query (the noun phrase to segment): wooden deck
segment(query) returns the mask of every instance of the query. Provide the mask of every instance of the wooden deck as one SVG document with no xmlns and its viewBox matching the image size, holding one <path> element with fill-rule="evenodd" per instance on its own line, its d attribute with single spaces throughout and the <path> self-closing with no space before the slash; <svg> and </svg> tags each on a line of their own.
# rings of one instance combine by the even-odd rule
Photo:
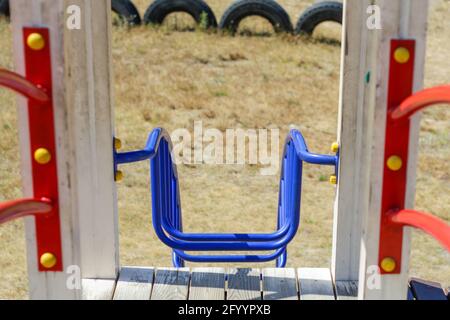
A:
<svg viewBox="0 0 450 320">
<path fill-rule="evenodd" d="M 356 299 L 358 290 L 356 282 L 333 282 L 330 270 L 326 268 L 301 268 L 297 269 L 289 268 L 266 268 L 262 269 L 254 268 L 191 268 L 180 268 L 123 267 L 117 280 L 83 279 L 83 299 L 104 300 L 245 300 L 341 300 Z M 449 292 L 436 283 L 428 282 L 413 278 L 410 283 L 408 299 L 419 299 L 447 300 Z"/>
<path fill-rule="evenodd" d="M 298 269 L 288 268 L 281 269 L 273 268 L 191 268 L 179 268 L 123 267 L 117 280 L 83 279 L 83 299 L 122 300 L 237 300 L 325 300 L 346 299 L 355 299 L 357 294 L 357 285 L 353 283 L 339 283 L 337 288 L 333 285 L 330 270 L 325 268 L 302 268 Z"/>
</svg>

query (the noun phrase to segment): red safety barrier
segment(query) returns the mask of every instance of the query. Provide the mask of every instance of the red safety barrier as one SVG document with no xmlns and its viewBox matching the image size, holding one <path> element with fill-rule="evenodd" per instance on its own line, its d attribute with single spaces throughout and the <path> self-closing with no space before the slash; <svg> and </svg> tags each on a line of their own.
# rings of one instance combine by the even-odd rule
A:
<svg viewBox="0 0 450 320">
<path fill-rule="evenodd" d="M 30 99 L 32 99 L 38 102 L 48 102 L 49 98 L 45 91 L 40 88 L 29 81 L 23 77 L 13 72 L 0 68 L 0 85 L 13 90 L 17 92 Z"/>
<path fill-rule="evenodd" d="M 450 104 L 450 85 L 444 85 L 420 91 L 404 100 L 401 104 L 392 111 L 390 115 L 392 120 L 398 120 L 410 117 L 415 113 L 429 106 L 439 104 L 446 103 Z"/>
<path fill-rule="evenodd" d="M 450 226 L 446 224 L 446 222 L 430 214 L 413 210 L 408 210 L 404 209 L 406 210 L 392 211 L 390 215 L 390 220 L 394 223 L 417 228 L 429 234 L 442 243 L 442 244 L 450 253 Z"/>
<path fill-rule="evenodd" d="M 1 224 L 20 218 L 40 214 L 46 214 L 52 211 L 52 205 L 51 200 L 46 198 L 38 199 L 30 198 L 32 199 L 24 199 L 16 200 L 0 203 L 0 224 Z"/>
</svg>

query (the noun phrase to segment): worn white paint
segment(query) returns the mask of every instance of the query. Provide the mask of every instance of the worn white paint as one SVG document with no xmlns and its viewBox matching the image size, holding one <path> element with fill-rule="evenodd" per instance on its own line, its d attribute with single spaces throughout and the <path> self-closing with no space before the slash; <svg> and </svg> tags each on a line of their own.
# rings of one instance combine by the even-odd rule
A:
<svg viewBox="0 0 450 320">
<path fill-rule="evenodd" d="M 83 15 L 82 30 L 65 30 L 65 9 L 68 2 L 63 0 L 16 0 L 10 2 L 14 40 L 14 47 L 16 71 L 24 75 L 24 66 L 22 30 L 26 26 L 37 26 L 46 27 L 50 30 L 52 64 L 53 98 L 55 109 L 55 125 L 60 214 L 64 268 L 73 265 L 79 265 L 84 278 L 108 278 L 115 279 L 118 267 L 118 242 L 116 196 L 113 174 L 112 143 L 113 129 L 111 73 L 111 53 L 110 49 L 111 33 L 110 0 L 96 1 L 73 0 L 69 3 L 79 5 Z M 37 263 L 34 219 L 29 217 L 26 221 L 26 232 L 30 297 L 36 299 L 78 299 L 82 297 L 81 290 L 69 290 L 66 286 L 67 273 L 63 272 L 57 273 L 39 273 L 37 267 Z M 24 195 L 30 197 L 33 193 L 31 180 L 31 160 L 29 148 L 27 105 L 25 99 L 18 97 L 18 109 L 21 161 Z"/>
</svg>

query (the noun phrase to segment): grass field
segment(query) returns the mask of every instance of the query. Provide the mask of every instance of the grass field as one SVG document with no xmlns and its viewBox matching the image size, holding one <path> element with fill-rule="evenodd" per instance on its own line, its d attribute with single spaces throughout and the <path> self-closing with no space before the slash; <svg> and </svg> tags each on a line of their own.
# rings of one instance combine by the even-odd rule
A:
<svg viewBox="0 0 450 320">
<path fill-rule="evenodd" d="M 127 28 L 115 27 L 113 43 L 116 135 L 121 138 L 126 150 L 142 148 L 151 129 L 160 125 L 170 130 L 185 128 L 192 130 L 194 121 L 202 120 L 204 128 L 280 128 L 282 140 L 290 125 L 300 127 L 312 151 L 326 153 L 336 137 L 340 56 L 339 29 L 332 26 L 325 27 L 311 41 L 287 35 L 261 36 L 269 27 L 257 19 L 245 22 L 245 29 L 256 31 L 256 36 L 230 36 L 201 31 L 187 32 L 174 31 L 170 26 Z M 278 176 L 260 176 L 258 166 L 180 165 L 179 170 L 185 230 L 195 232 L 209 231 L 260 232 L 273 230 L 276 221 Z M 148 164 L 138 164 L 124 168 L 125 178 L 119 185 L 120 247 L 121 264 L 125 265 L 170 266 L 170 250 L 158 241 L 151 227 Z M 307 165 L 305 169 L 300 232 L 289 248 L 288 266 L 326 267 L 330 265 L 334 187 L 327 182 L 331 170 Z M 433 213 L 450 222 L 450 109 L 436 107 L 425 112 L 420 139 L 420 158 L 418 171 L 416 207 Z M 21 197 L 17 127 L 14 95 L 0 88 L 0 201 Z M 27 298 L 26 258 L 23 222 L 17 221 L 0 227 L 0 298 Z M 426 68 L 426 87 L 450 82 L 450 25 L 448 21 L 450 1 L 435 1 L 431 10 Z M 434 240 L 422 233 L 413 231 L 411 275 L 450 284 L 450 256 Z M 8 23 L 0 21 L 0 66 L 12 69 L 11 31 Z M 280 0 L 294 23 L 303 9 L 312 1 Z M 208 0 L 219 20 L 229 1 Z M 142 15 L 148 5 L 147 1 L 137 2 Z M 184 17 L 174 18 L 170 21 L 188 23 Z"/>
</svg>

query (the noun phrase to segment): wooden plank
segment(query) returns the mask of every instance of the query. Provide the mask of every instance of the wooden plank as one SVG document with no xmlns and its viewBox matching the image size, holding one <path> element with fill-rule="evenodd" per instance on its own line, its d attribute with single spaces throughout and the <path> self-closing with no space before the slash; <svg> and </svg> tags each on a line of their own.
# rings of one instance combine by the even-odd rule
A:
<svg viewBox="0 0 450 320">
<path fill-rule="evenodd" d="M 341 78 L 338 123 L 338 128 L 337 132 L 340 152 L 339 169 L 339 177 L 336 192 L 334 209 L 332 263 L 331 270 L 335 280 L 358 280 L 359 274 L 360 241 L 362 228 L 361 215 L 366 204 L 368 188 L 368 166 L 370 151 L 370 133 L 367 129 L 371 111 L 367 103 L 367 98 L 370 89 L 366 84 L 367 73 L 370 69 L 367 65 L 371 60 L 370 54 L 377 51 L 371 49 L 367 40 L 369 31 L 366 27 L 367 16 L 366 11 L 372 1 L 366 0 L 346 0 L 344 4 L 341 62 Z"/>
<path fill-rule="evenodd" d="M 63 266 L 65 270 L 71 265 L 80 266 L 83 276 L 87 278 L 116 278 L 118 266 L 118 244 L 116 194 L 113 177 L 112 140 L 113 133 L 111 99 L 111 59 L 110 50 L 111 10 L 109 1 L 94 1 L 74 0 L 70 3 L 80 6 L 82 19 L 82 30 L 69 30 L 65 29 L 66 19 L 67 1 L 63 0 L 10 0 L 16 71 L 23 75 L 25 70 L 24 66 L 23 27 L 34 25 L 48 28 L 51 39 L 52 72 L 54 113 L 60 220 L 62 238 Z M 36 236 L 34 218 L 25 219 L 29 288 L 29 294 L 31 299 L 82 299 L 82 291 L 69 289 L 66 284 L 67 278 L 66 272 L 49 273 L 39 272 L 37 268 Z M 24 98 L 18 98 L 18 115 L 23 193 L 26 198 L 33 195 L 31 175 L 31 158 L 28 124 L 27 103 Z"/>
<path fill-rule="evenodd" d="M 262 280 L 263 300 L 298 300 L 297 279 L 295 269 L 291 268 L 264 268 L 262 271 Z"/>
<path fill-rule="evenodd" d="M 297 270 L 298 276 L 300 300 L 335 300 L 335 296 L 333 286 L 330 269 L 326 268 L 300 268 Z"/>
<path fill-rule="evenodd" d="M 64 36 L 66 45 L 65 52 L 65 65 L 66 121 L 69 132 L 64 141 L 70 153 L 63 165 L 71 168 L 70 180 L 73 190 L 72 196 L 75 200 L 74 206 L 78 217 L 82 275 L 88 278 L 116 278 L 119 267 L 118 240 L 118 220 L 116 186 L 114 179 L 113 150 L 112 140 L 114 132 L 112 63 L 111 46 L 111 12 L 110 1 L 95 1 L 71 0 L 69 4 L 80 6 L 83 19 L 81 30 L 66 30 Z M 65 5 L 59 14 L 64 18 Z"/>
<path fill-rule="evenodd" d="M 154 268 L 132 267 L 122 267 L 120 271 L 119 278 L 117 282 L 115 290 L 113 300 L 150 300 L 154 276 Z"/>
<path fill-rule="evenodd" d="M 227 300 L 262 300 L 261 291 L 261 278 L 260 269 L 244 268 L 229 268 L 228 271 L 227 292 L 226 296 Z"/>
<path fill-rule="evenodd" d="M 407 298 L 408 275 L 410 250 L 410 228 L 405 228 L 403 234 L 402 259 L 402 272 L 398 274 L 388 274 L 380 275 L 380 284 L 376 289 L 366 284 L 374 275 L 374 266 L 379 266 L 379 244 L 383 174 L 385 166 L 384 156 L 388 85 L 391 40 L 396 38 L 405 39 L 414 39 L 416 43 L 416 49 L 413 91 L 419 90 L 423 84 L 428 6 L 428 0 L 393 1 L 387 0 L 376 0 L 375 4 L 379 6 L 383 22 L 383 28 L 370 33 L 368 41 L 375 44 L 375 55 L 370 68 L 373 80 L 367 85 L 372 89 L 371 99 L 366 105 L 368 109 L 373 110 L 372 121 L 366 128 L 372 135 L 372 140 L 367 142 L 371 149 L 371 161 L 368 168 L 370 174 L 367 180 L 370 185 L 369 191 L 363 195 L 367 200 L 367 209 L 361 210 L 363 228 L 361 241 L 354 239 L 362 243 L 360 257 L 359 299 L 383 299 L 394 300 Z M 405 203 L 405 207 L 414 207 L 415 176 L 417 160 L 417 149 L 419 126 L 419 116 L 411 120 Z M 366 30 L 366 24 L 360 26 L 360 30 Z"/>
<path fill-rule="evenodd" d="M 435 282 L 421 280 L 412 278 L 410 282 L 410 286 L 415 298 L 418 300 L 447 300 L 447 296 L 446 293 L 440 284 Z"/>
<path fill-rule="evenodd" d="M 357 300 L 358 298 L 358 282 L 356 281 L 337 281 L 335 282 L 335 286 L 336 296 L 337 300 Z"/>
<path fill-rule="evenodd" d="M 111 300 L 113 296 L 116 281 L 112 279 L 82 279 L 82 300 Z"/>
<path fill-rule="evenodd" d="M 225 283 L 226 273 L 225 268 L 194 268 L 191 273 L 191 279 L 189 293 L 189 300 L 225 300 Z"/>
<path fill-rule="evenodd" d="M 157 268 L 155 273 L 155 277 L 152 294 L 151 296 L 151 300 L 188 300 L 189 283 L 190 277 L 189 268 Z"/>
</svg>

